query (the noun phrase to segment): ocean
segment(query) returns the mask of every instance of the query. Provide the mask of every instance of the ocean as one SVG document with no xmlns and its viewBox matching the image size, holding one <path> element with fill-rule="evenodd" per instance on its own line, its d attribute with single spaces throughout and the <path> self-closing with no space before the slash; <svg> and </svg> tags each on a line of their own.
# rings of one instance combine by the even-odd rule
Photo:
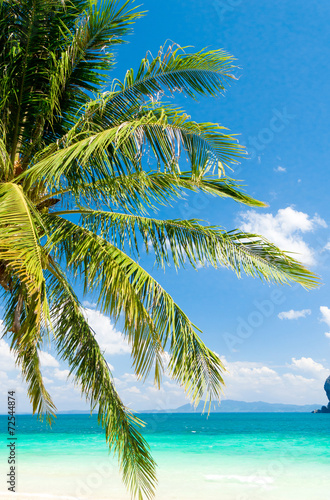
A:
<svg viewBox="0 0 330 500">
<path fill-rule="evenodd" d="M 191 414 L 151 414 L 139 415 L 147 424 L 144 432 L 158 465 L 158 480 L 156 500 L 299 500 L 330 499 L 330 415 L 301 413 L 228 413 L 207 415 Z M 0 499 L 38 499 L 43 498 L 103 500 L 130 500 L 129 495 L 122 484 L 116 460 L 108 453 L 102 430 L 98 427 L 96 416 L 80 415 L 59 415 L 51 430 L 31 416 L 17 415 L 16 450 L 16 493 L 8 492 L 5 478 L 8 471 L 7 416 L 0 416 Z"/>
</svg>

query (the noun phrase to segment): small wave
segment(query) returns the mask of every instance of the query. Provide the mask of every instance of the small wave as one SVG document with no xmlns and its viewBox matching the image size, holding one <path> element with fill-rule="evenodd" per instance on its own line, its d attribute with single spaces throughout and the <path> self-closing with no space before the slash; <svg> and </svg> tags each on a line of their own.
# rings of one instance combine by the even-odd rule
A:
<svg viewBox="0 0 330 500">
<path fill-rule="evenodd" d="M 274 483 L 274 478 L 270 476 L 256 476 L 250 475 L 252 476 L 230 475 L 205 475 L 204 478 L 208 481 L 235 481 L 240 483 L 244 483 L 262 485 L 268 485 Z"/>
</svg>

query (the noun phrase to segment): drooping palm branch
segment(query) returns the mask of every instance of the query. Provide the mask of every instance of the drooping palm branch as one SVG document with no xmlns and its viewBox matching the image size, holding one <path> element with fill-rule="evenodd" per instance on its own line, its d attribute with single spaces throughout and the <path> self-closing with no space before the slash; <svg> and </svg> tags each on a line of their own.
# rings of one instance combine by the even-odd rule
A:
<svg viewBox="0 0 330 500">
<path fill-rule="evenodd" d="M 116 320 L 121 316 L 125 319 L 123 331 L 131 346 L 135 373 L 143 379 L 152 374 L 158 386 L 165 368 L 196 404 L 203 397 L 219 399 L 223 384 L 223 366 L 218 356 L 205 346 L 198 330 L 171 297 L 137 261 L 141 249 L 146 250 L 160 267 L 172 263 L 177 267 L 206 265 L 223 266 L 275 283 L 297 282 L 306 288 L 316 287 L 319 279 L 299 263 L 260 236 L 211 226 L 196 220 L 162 220 L 150 215 L 160 207 L 181 199 L 189 191 L 230 198 L 237 202 L 256 207 L 265 205 L 242 192 L 240 184 L 226 175 L 227 167 L 238 162 L 245 152 L 236 139 L 220 124 L 196 123 L 180 109 L 168 104 L 167 98 L 181 92 L 190 97 L 217 96 L 223 93 L 235 70 L 233 57 L 222 50 L 191 52 L 176 46 L 163 46 L 155 58 L 148 54 L 135 72 L 130 68 L 123 81 L 109 79 L 115 62 L 114 47 L 122 43 L 132 24 L 142 15 L 131 1 L 103 0 L 0 0 L 0 282 L 5 309 L 6 335 L 27 383 L 33 411 L 53 419 L 56 408 L 44 385 L 38 354 L 45 338 L 51 337 L 61 359 L 69 364 L 72 375 L 93 407 L 97 407 L 99 422 L 104 428 L 108 445 L 117 453 L 124 481 L 134 497 L 152 498 L 156 484 L 155 465 L 147 445 L 138 430 L 142 423 L 123 404 L 115 388 L 111 372 L 72 288 L 72 283 L 78 279 L 86 292 L 94 291 L 99 309 Z M 170 355 L 169 362 L 165 363 L 165 353 Z"/>
</svg>

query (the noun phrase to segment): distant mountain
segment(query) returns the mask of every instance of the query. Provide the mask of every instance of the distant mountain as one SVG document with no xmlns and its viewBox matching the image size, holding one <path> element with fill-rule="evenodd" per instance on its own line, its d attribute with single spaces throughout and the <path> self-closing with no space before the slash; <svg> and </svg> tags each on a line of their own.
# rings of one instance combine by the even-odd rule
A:
<svg viewBox="0 0 330 500">
<path fill-rule="evenodd" d="M 65 410 L 63 411 L 58 411 L 57 414 L 64 414 L 68 415 L 75 414 L 75 415 L 80 414 L 90 414 L 90 411 L 88 410 Z M 96 412 L 94 410 L 93 414 L 98 412 Z"/>
<path fill-rule="evenodd" d="M 308 405 L 279 404 L 277 403 L 273 404 L 259 401 L 260 402 L 249 402 L 229 400 L 223 400 L 220 405 L 217 403 L 212 403 L 211 408 L 212 413 L 274 413 L 297 412 L 302 413 L 311 412 L 314 410 L 321 408 L 322 404 Z M 139 413 L 147 414 L 156 413 L 202 413 L 204 406 L 204 402 L 201 402 L 196 409 L 191 404 L 186 404 L 175 409 L 155 410 L 146 410 L 138 412 Z M 90 411 L 78 410 L 69 410 L 65 411 L 59 411 L 56 413 L 60 415 L 67 414 L 90 414 Z M 31 414 L 22 412 L 21 415 L 26 415 Z M 206 411 L 208 411 L 208 402 L 206 406 Z M 1 413 L 0 415 L 7 415 Z"/>
<path fill-rule="evenodd" d="M 211 413 L 236 413 L 249 412 L 254 413 L 261 412 L 259 413 L 268 412 L 310 412 L 320 407 L 320 404 L 310 405 L 303 405 L 281 404 L 276 403 L 274 404 L 263 402 L 249 402 L 229 400 L 223 400 L 220 404 L 216 403 L 211 403 Z M 191 405 L 187 404 L 175 409 L 165 410 L 151 410 L 140 412 L 143 413 L 202 413 L 204 406 L 204 402 L 200 402 L 197 408 L 195 408 Z M 205 409 L 208 410 L 208 402 Z"/>
<path fill-rule="evenodd" d="M 62 411 L 58 411 L 57 410 L 56 415 L 89 415 L 90 413 L 90 411 L 86 410 L 66 410 Z M 28 415 L 32 416 L 32 413 L 30 412 L 18 412 L 15 414 L 20 415 Z M 0 413 L 0 416 L 7 415 L 7 413 Z M 97 414 L 96 410 L 95 412 L 94 410 L 93 414 Z"/>
</svg>

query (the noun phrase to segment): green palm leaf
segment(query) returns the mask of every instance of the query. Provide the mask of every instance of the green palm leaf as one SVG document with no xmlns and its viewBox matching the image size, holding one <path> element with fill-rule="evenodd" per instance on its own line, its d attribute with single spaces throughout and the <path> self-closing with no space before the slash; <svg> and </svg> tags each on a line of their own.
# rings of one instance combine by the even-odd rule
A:
<svg viewBox="0 0 330 500">
<path fill-rule="evenodd" d="M 6 182 L 8 181 L 11 173 L 11 167 L 10 158 L 7 151 L 5 143 L 1 138 L 0 141 L 0 163 L 1 181 Z M 1 127 L 0 125 L 0 129 L 1 131 Z"/>
<path fill-rule="evenodd" d="M 227 232 L 217 227 L 203 225 L 198 220 L 161 220 L 128 214 L 86 209 L 63 212 L 67 214 L 81 214 L 80 225 L 87 228 L 91 232 L 109 240 L 119 248 L 128 248 L 131 252 L 135 250 L 139 257 L 142 244 L 148 254 L 152 247 L 156 260 L 161 267 L 173 261 L 176 267 L 183 266 L 187 260 L 195 267 L 207 263 L 215 267 L 223 266 L 232 269 L 239 277 L 243 271 L 248 275 L 261 278 L 268 282 L 275 282 L 281 284 L 292 281 L 297 282 L 306 288 L 314 288 L 319 282 L 317 276 L 309 271 L 300 263 L 265 239 L 257 235 L 238 231 Z"/>
<path fill-rule="evenodd" d="M 80 20 L 73 34 L 68 28 L 65 33 L 65 48 L 59 57 L 55 57 L 54 71 L 51 78 L 50 87 L 50 105 L 48 119 L 52 122 L 54 118 L 54 112 L 64 112 L 68 122 L 72 124 L 72 118 L 78 111 L 81 106 L 89 102 L 90 98 L 90 92 L 97 92 L 107 81 L 106 72 L 112 70 L 114 63 L 114 56 L 112 52 L 112 47 L 123 42 L 123 38 L 130 30 L 130 25 L 143 15 L 134 8 L 129 8 L 131 1 L 127 1 L 122 5 L 117 1 L 108 2 L 103 0 L 97 4 L 91 0 L 86 0 L 83 11 L 80 7 Z"/>
<path fill-rule="evenodd" d="M 199 95 L 208 95 L 215 96 L 224 90 L 228 80 L 234 78 L 232 73 L 234 69 L 233 63 L 234 59 L 231 55 L 222 50 L 202 51 L 193 54 L 185 53 L 184 48 L 174 46 L 161 47 L 158 55 L 154 58 L 147 56 L 143 58 L 136 74 L 133 69 L 128 70 L 123 83 L 118 80 L 114 81 L 112 90 L 105 98 L 103 109 L 109 110 L 109 113 L 115 116 L 122 113 L 122 110 L 131 107 L 135 107 L 138 100 L 152 96 L 162 95 L 163 91 L 167 90 L 171 93 L 178 91 L 183 92 L 194 98 Z"/>
<path fill-rule="evenodd" d="M 70 187 L 80 183 L 103 179 L 111 175 L 120 175 L 142 170 L 140 161 L 144 144 L 149 144 L 158 162 L 163 164 L 166 172 L 175 173 L 180 173 L 178 161 L 181 153 L 180 147 L 183 146 L 192 164 L 192 175 L 201 177 L 213 169 L 220 175 L 224 172 L 223 164 L 242 155 L 242 149 L 232 136 L 219 132 L 224 128 L 216 124 L 199 124 L 188 121 L 186 116 L 171 109 L 165 109 L 161 110 L 148 110 L 140 117 L 135 118 L 113 127 L 97 132 L 90 130 L 81 135 L 86 136 L 54 152 L 45 151 L 39 156 L 45 156 L 18 178 L 23 179 L 26 190 L 42 178 L 45 183 L 53 188 L 58 188 L 64 176 Z"/>
<path fill-rule="evenodd" d="M 0 185 L 0 261 L 4 262 L 8 271 L 13 273 L 18 276 L 23 286 L 25 286 L 28 296 L 31 297 L 36 293 L 40 295 L 40 307 L 42 301 L 41 296 L 45 283 L 42 268 L 42 255 L 39 243 L 38 232 L 38 225 L 42 224 L 40 217 L 34 209 L 29 201 L 25 196 L 21 187 L 14 183 L 4 183 Z M 46 301 L 38 313 L 39 316 L 42 312 L 46 314 L 47 310 Z"/>
<path fill-rule="evenodd" d="M 5 332 L 11 339 L 11 349 L 15 357 L 16 364 L 21 368 L 23 377 L 27 384 L 27 390 L 32 406 L 33 413 L 37 413 L 40 418 L 45 414 L 47 419 L 50 424 L 55 416 L 56 408 L 52 399 L 45 387 L 40 366 L 39 350 L 42 344 L 44 335 L 48 334 L 44 318 L 37 318 L 35 312 L 40 307 L 38 294 L 36 292 L 31 298 L 18 281 L 15 283 L 11 283 L 10 290 L 6 291 L 5 295 L 9 295 L 4 316 Z"/>
<path fill-rule="evenodd" d="M 47 324 L 49 316 L 45 282 L 43 271 L 43 252 L 39 243 L 38 226 L 42 225 L 41 219 L 25 196 L 20 186 L 13 183 L 2 183 L 0 187 L 0 264 L 2 274 L 1 279 L 3 285 L 10 295 L 5 316 L 5 323 L 8 333 L 12 332 L 12 342 L 11 346 L 16 356 L 16 361 L 22 368 L 22 373 L 28 385 L 28 391 L 32 404 L 33 412 L 45 413 L 50 421 L 54 413 L 55 407 L 49 395 L 44 386 L 40 370 L 38 354 L 37 350 L 42 338 L 42 329 Z M 16 276 L 15 280 L 11 279 L 12 275 Z"/>
<path fill-rule="evenodd" d="M 59 197 L 70 194 L 76 204 L 88 207 L 91 203 L 96 206 L 107 206 L 112 209 L 116 208 L 131 212 L 147 213 L 148 208 L 154 211 L 160 206 L 167 206 L 172 201 L 183 198 L 188 191 L 205 193 L 225 198 L 229 198 L 252 207 L 265 207 L 266 204 L 253 198 L 247 194 L 241 191 L 241 186 L 231 179 L 223 177 L 219 179 L 204 175 L 196 177 L 189 172 L 183 172 L 179 174 L 174 174 L 150 171 L 149 172 L 139 171 L 127 175 L 107 176 L 103 179 L 90 183 L 83 183 L 57 191 L 53 191 L 39 200 L 39 206 Z"/>
<path fill-rule="evenodd" d="M 50 247 L 61 248 L 61 254 L 65 255 L 68 268 L 75 274 L 83 278 L 85 285 L 98 291 L 98 304 L 102 311 L 109 313 L 116 320 L 123 313 L 125 320 L 124 329 L 132 346 L 132 353 L 136 375 L 146 378 L 155 362 L 155 382 L 159 385 L 163 368 L 162 356 L 167 347 L 172 358 L 170 370 L 196 404 L 203 396 L 220 398 L 223 366 L 218 357 L 205 346 L 196 333 L 196 329 L 189 319 L 155 280 L 139 265 L 125 253 L 93 233 L 66 220 L 61 221 L 55 216 L 48 216 L 47 220 L 50 230 L 52 225 L 57 226 L 50 240 Z"/>
<path fill-rule="evenodd" d="M 71 283 L 82 283 L 84 293 L 95 293 L 100 310 L 110 315 L 114 321 L 124 317 L 123 330 L 132 348 L 133 365 L 137 375 L 144 380 L 151 372 L 158 387 L 165 369 L 184 389 L 195 404 L 203 397 L 220 399 L 224 368 L 218 356 L 205 346 L 196 327 L 158 282 L 136 262 L 142 249 L 151 255 L 157 264 L 226 266 L 241 276 L 242 272 L 269 282 L 282 283 L 295 282 L 308 289 L 319 285 L 318 278 L 301 264 L 262 237 L 237 230 L 228 232 L 197 220 L 165 220 L 149 217 L 148 213 L 183 199 L 188 192 L 200 192 L 257 207 L 266 205 L 242 191 L 240 183 L 226 176 L 226 169 L 244 157 L 244 149 L 222 125 L 207 122 L 197 123 L 181 110 L 162 100 L 179 92 L 195 99 L 201 96 L 219 96 L 234 77 L 234 58 L 222 50 L 203 50 L 193 54 L 175 45 L 162 47 L 156 57 L 147 54 L 136 71 L 128 70 L 123 82 L 109 77 L 115 62 L 114 48 L 124 41 L 134 22 L 143 15 L 131 0 L 20 0 L 0 0 L 0 283 L 3 293 L 5 333 L 25 380 L 33 411 L 52 420 L 57 409 L 45 387 L 40 366 L 40 354 L 45 338 L 50 339 L 93 408 L 98 407 L 98 418 L 110 447 L 117 454 L 124 481 L 135 498 L 153 498 L 156 483 L 155 465 L 145 441 L 138 432 L 142 423 L 122 403 L 114 386 L 111 372 L 73 291 Z"/>
<path fill-rule="evenodd" d="M 72 374 L 79 385 L 83 394 L 90 400 L 91 408 L 98 407 L 98 421 L 105 430 L 106 439 L 110 447 L 118 456 L 124 482 L 130 490 L 133 495 L 140 499 L 152 497 L 156 482 L 155 471 L 155 463 L 150 455 L 149 449 L 144 439 L 138 431 L 139 427 L 143 426 L 143 422 L 135 416 L 124 406 L 115 390 L 111 372 L 92 331 L 82 312 L 78 301 L 74 293 L 60 269 L 53 260 L 49 264 L 49 270 L 48 285 L 51 298 L 55 340 L 60 357 L 70 365 Z"/>
</svg>

